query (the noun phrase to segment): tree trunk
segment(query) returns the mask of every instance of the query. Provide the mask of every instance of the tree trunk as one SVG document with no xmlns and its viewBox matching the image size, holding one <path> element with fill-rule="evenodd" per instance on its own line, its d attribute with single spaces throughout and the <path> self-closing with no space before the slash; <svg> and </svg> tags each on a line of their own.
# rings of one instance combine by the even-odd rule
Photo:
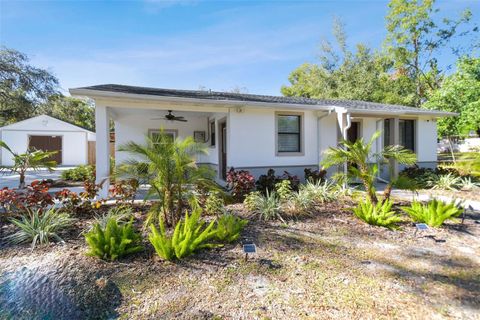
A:
<svg viewBox="0 0 480 320">
<path fill-rule="evenodd" d="M 21 171 L 20 176 L 19 189 L 24 189 L 25 187 L 25 174 L 26 173 L 22 172 Z"/>
<path fill-rule="evenodd" d="M 392 183 L 390 183 L 385 187 L 384 194 L 384 200 L 383 198 L 382 204 L 389 200 L 391 195 L 392 189 Z"/>
</svg>

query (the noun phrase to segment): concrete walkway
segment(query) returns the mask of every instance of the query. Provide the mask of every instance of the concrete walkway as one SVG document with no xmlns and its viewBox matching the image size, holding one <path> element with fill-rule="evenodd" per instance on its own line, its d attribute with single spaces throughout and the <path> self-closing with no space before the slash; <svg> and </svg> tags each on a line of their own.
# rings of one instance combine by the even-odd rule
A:
<svg viewBox="0 0 480 320">
<path fill-rule="evenodd" d="M 458 199 L 451 196 L 437 195 L 433 196 L 429 194 L 423 193 L 421 191 L 416 194 L 409 191 L 403 190 L 392 190 L 392 196 L 398 199 L 406 200 L 411 201 L 415 200 L 422 201 L 427 201 L 435 198 L 444 202 L 453 202 Z M 466 209 L 470 209 L 476 211 L 480 211 L 480 201 L 470 200 L 463 200 L 459 203 Z"/>
<path fill-rule="evenodd" d="M 62 171 L 73 168 L 74 167 L 59 167 L 51 173 L 47 170 L 39 170 L 37 171 L 29 170 L 26 175 L 26 185 L 30 184 L 33 180 L 43 180 L 49 179 L 56 180 L 60 179 Z M 3 170 L 5 171 L 0 171 L 0 189 L 5 187 L 12 188 L 18 188 L 19 182 L 19 174 L 12 174 L 7 170 Z"/>
</svg>

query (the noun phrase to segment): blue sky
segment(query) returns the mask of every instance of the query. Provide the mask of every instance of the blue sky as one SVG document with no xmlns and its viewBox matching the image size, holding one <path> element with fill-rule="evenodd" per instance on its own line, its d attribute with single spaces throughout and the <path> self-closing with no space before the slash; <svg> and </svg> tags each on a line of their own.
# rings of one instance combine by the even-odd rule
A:
<svg viewBox="0 0 480 320">
<path fill-rule="evenodd" d="M 366 1 L 222 1 L 163 1 L 157 0 L 127 1 L 9 1 L 0 0 L 0 44 L 28 53 L 34 65 L 49 69 L 59 78 L 63 89 L 105 83 L 114 83 L 168 88 L 197 89 L 201 86 L 215 90 L 230 90 L 235 87 L 245 88 L 250 93 L 279 95 L 281 85 L 286 84 L 289 73 L 303 62 L 315 62 L 319 44 L 322 38 L 330 38 L 332 21 L 335 16 L 341 18 L 346 25 L 349 43 L 364 42 L 374 47 L 380 47 L 385 34 L 385 15 L 387 11 L 387 1 L 374 0 Z M 479 1 L 454 0 L 438 2 L 443 13 L 456 14 L 469 6 L 473 11 L 475 20 L 479 21 Z"/>
</svg>

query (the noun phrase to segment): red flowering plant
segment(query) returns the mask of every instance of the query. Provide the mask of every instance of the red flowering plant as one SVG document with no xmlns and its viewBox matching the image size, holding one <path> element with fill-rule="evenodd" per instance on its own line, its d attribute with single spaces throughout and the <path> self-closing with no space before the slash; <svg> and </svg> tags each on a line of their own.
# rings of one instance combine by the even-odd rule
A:
<svg viewBox="0 0 480 320">
<path fill-rule="evenodd" d="M 110 187 L 109 191 L 112 197 L 116 199 L 117 203 L 126 203 L 130 202 L 133 203 L 139 186 L 139 181 L 133 178 L 126 180 L 118 180 Z"/>
<path fill-rule="evenodd" d="M 43 211 L 49 206 L 54 204 L 53 198 L 49 193 L 50 184 L 48 182 L 36 180 L 23 189 L 13 189 L 3 188 L 0 192 L 0 205 L 5 212 L 13 214 L 21 213 L 30 210 L 34 211 L 38 210 Z"/>
<path fill-rule="evenodd" d="M 68 189 L 64 189 L 55 193 L 55 199 L 56 199 L 61 203 L 62 207 L 70 212 L 75 212 L 81 206 L 82 202 L 82 200 L 78 194 Z"/>
<path fill-rule="evenodd" d="M 3 212 L 7 214 L 12 212 L 15 208 L 15 206 L 18 200 L 18 196 L 17 192 L 13 189 L 9 189 L 8 187 L 4 187 L 4 188 L 0 190 L 0 208 L 1 208 Z"/>
<path fill-rule="evenodd" d="M 25 189 L 16 191 L 19 193 L 18 198 L 17 206 L 20 210 L 25 211 L 29 209 L 34 211 L 39 210 L 43 211 L 45 209 L 49 206 L 54 204 L 53 198 L 48 192 L 50 188 L 50 183 L 43 181 L 35 180 L 29 185 Z"/>
<path fill-rule="evenodd" d="M 251 175 L 249 171 L 243 170 L 239 170 L 237 171 L 232 167 L 227 174 L 227 189 L 229 190 L 236 201 L 243 201 L 246 195 L 255 189 L 255 179 L 253 175 Z"/>
</svg>

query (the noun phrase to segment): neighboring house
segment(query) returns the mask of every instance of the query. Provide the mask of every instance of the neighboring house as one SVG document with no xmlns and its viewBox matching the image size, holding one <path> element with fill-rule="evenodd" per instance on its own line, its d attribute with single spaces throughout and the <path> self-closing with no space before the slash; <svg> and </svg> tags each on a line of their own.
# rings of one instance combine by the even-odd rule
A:
<svg viewBox="0 0 480 320">
<path fill-rule="evenodd" d="M 95 141 L 95 133 L 85 129 L 46 115 L 41 115 L 18 122 L 0 128 L 0 140 L 4 141 L 13 151 L 21 153 L 25 152 L 29 148 L 33 148 L 46 151 L 58 151 L 53 157 L 59 165 L 68 166 L 83 165 L 88 163 L 88 141 Z M 0 150 L 0 164 L 6 166 L 13 165 L 11 154 L 5 150 Z"/>
<path fill-rule="evenodd" d="M 435 167 L 437 159 L 436 149 L 437 141 L 436 118 L 455 114 L 452 113 L 401 106 L 359 101 L 326 100 L 206 91 L 161 89 L 109 84 L 70 89 L 71 95 L 92 98 L 96 103 L 97 151 L 97 179 L 101 180 L 109 176 L 109 121 L 114 120 L 117 146 L 129 141 L 143 142 L 145 134 L 153 134 L 161 128 L 173 136 L 181 138 L 194 135 L 208 144 L 210 148 L 210 155 L 200 157 L 198 161 L 216 169 L 219 179 L 225 179 L 228 168 L 246 169 L 257 177 L 273 167 L 279 175 L 285 170 L 302 177 L 305 168 L 318 168 L 323 153 L 329 146 L 336 146 L 341 139 L 355 140 L 362 137 L 368 140 L 376 130 L 384 131 L 383 137 L 377 141 L 373 151 L 380 150 L 385 144 L 401 144 L 413 150 L 417 154 L 419 166 Z M 170 109 L 175 117 L 184 117 L 187 122 L 164 120 Z M 129 156 L 117 151 L 115 156 L 118 164 Z M 107 196 L 105 185 L 101 196 Z"/>
</svg>

